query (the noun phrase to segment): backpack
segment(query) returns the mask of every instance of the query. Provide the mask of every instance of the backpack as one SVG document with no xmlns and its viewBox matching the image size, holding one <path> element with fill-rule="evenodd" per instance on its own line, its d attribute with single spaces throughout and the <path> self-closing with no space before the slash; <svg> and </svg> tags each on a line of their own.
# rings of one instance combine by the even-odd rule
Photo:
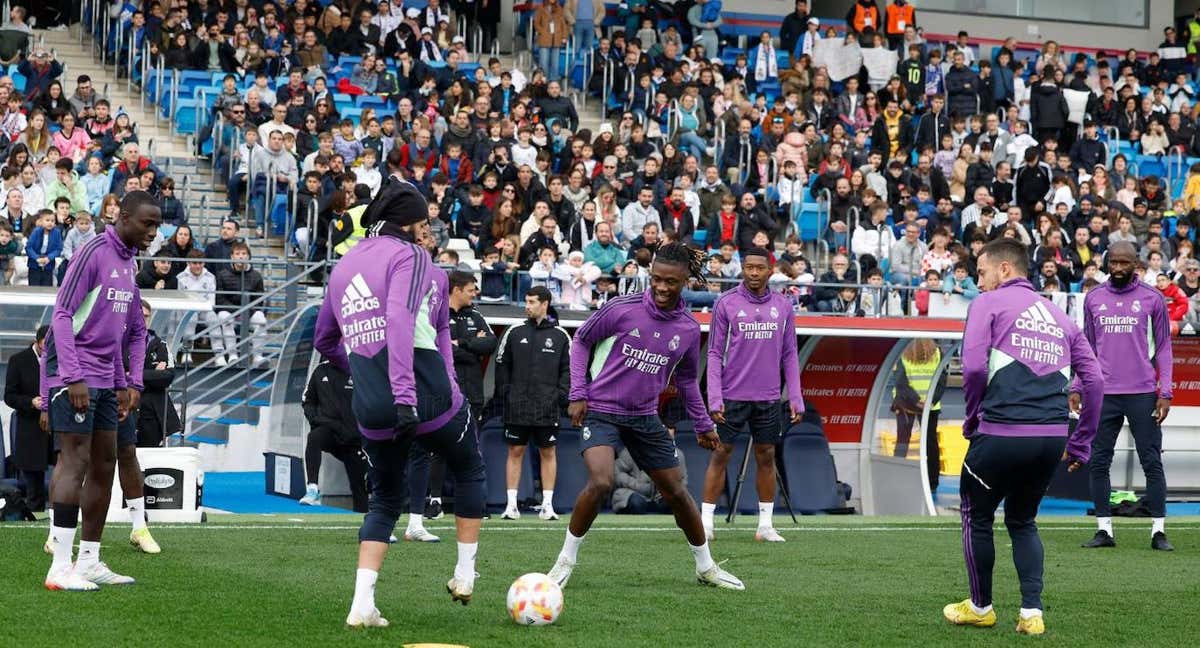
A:
<svg viewBox="0 0 1200 648">
<path fill-rule="evenodd" d="M 707 0 L 709 1 L 703 4 L 701 14 L 701 22 L 709 23 L 710 22 L 714 22 L 720 19 L 720 14 L 722 10 L 722 0 Z"/>
<path fill-rule="evenodd" d="M 0 480 L 0 522 L 15 521 L 32 521 L 36 519 L 28 508 L 24 493 L 16 480 Z"/>
</svg>

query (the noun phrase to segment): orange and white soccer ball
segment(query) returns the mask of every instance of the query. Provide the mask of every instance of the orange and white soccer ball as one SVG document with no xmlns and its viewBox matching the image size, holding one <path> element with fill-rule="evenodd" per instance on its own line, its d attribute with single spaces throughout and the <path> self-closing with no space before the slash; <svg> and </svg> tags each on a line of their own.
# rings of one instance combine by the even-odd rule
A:
<svg viewBox="0 0 1200 648">
<path fill-rule="evenodd" d="M 507 596 L 507 608 L 510 616 L 515 623 L 525 626 L 536 626 L 554 624 L 563 609 L 563 594 L 561 588 L 545 574 L 530 573 L 521 576 L 510 586 Z"/>
</svg>

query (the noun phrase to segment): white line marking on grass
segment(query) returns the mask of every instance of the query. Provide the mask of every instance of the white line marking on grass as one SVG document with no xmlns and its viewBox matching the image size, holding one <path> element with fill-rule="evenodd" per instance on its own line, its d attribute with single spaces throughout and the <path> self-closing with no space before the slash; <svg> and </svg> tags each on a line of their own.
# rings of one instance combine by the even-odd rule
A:
<svg viewBox="0 0 1200 648">
<path fill-rule="evenodd" d="M 161 524 L 153 526 L 153 530 L 187 530 L 191 531 L 216 530 L 283 530 L 338 531 L 358 530 L 360 525 L 295 525 L 281 524 L 277 525 L 229 524 Z M 803 533 L 807 532 L 822 533 L 879 533 L 925 531 L 961 533 L 961 526 L 948 524 L 943 526 L 845 526 L 809 527 L 805 526 L 777 527 L 781 532 Z M 588 532 L 680 533 L 679 529 L 670 526 L 646 527 L 619 526 L 615 527 L 592 527 Z M 485 526 L 481 529 L 488 532 L 545 531 L 561 534 L 565 526 Z M 1095 525 L 1077 525 L 1067 526 L 1039 525 L 1039 531 L 1094 531 Z M 0 525 L 0 530 L 31 529 L 46 530 L 46 525 L 20 524 Z M 713 530 L 722 533 L 748 532 L 752 527 L 725 528 L 718 527 Z M 1200 526 L 1187 526 L 1175 525 L 1170 529 L 1184 531 L 1200 531 Z M 454 526 L 426 526 L 429 531 L 455 531 Z M 130 524 L 107 524 L 108 527 L 128 527 Z"/>
</svg>

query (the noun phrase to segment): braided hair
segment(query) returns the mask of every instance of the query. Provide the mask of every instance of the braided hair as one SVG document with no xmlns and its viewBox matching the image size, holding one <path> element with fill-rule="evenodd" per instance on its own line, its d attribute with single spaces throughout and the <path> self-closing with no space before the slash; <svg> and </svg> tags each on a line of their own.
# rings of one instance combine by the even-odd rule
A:
<svg viewBox="0 0 1200 648">
<path fill-rule="evenodd" d="M 703 251 L 688 246 L 680 242 L 672 242 L 660 246 L 655 256 L 655 261 L 684 265 L 688 268 L 689 276 L 703 281 L 705 278 L 703 273 L 705 256 Z"/>
</svg>

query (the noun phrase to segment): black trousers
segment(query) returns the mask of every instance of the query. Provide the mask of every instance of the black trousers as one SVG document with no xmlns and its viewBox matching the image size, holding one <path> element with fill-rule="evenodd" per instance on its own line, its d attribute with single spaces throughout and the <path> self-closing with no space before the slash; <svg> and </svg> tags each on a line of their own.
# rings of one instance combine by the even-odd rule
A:
<svg viewBox="0 0 1200 648">
<path fill-rule="evenodd" d="M 935 491 L 938 487 L 940 475 L 940 446 L 938 441 L 937 430 L 941 410 L 932 410 L 929 415 L 929 419 L 925 432 L 927 438 L 926 449 L 927 477 L 931 491 Z M 920 413 L 915 414 L 902 411 L 897 413 L 897 433 L 895 449 L 893 456 L 900 457 L 906 457 L 908 452 L 912 429 L 920 419 Z"/>
<path fill-rule="evenodd" d="M 1124 422 L 1128 420 L 1135 446 L 1146 480 L 1146 503 L 1153 517 L 1165 517 L 1166 481 L 1161 459 L 1162 432 L 1154 414 L 1157 397 L 1155 393 L 1139 394 L 1105 394 L 1097 434 L 1093 441 L 1090 465 L 1091 491 L 1097 517 L 1111 517 L 1111 510 L 1109 498 L 1111 489 L 1110 472 L 1116 442 Z"/>
<path fill-rule="evenodd" d="M 972 602 L 982 608 L 992 603 L 992 574 L 995 558 L 993 530 L 995 512 L 1002 501 L 1005 507 L 1005 523 L 1011 540 L 1014 564 L 1019 578 L 1023 608 L 1042 609 L 1043 571 L 1044 553 L 1035 520 L 1039 505 L 1061 459 L 1067 437 L 1007 437 L 978 435 L 972 438 L 962 469 L 960 489 L 963 545 Z"/>
<path fill-rule="evenodd" d="M 46 471 L 28 471 L 22 470 L 20 473 L 22 485 L 25 491 L 27 505 L 31 511 L 38 512 L 46 509 L 48 497 L 48 490 L 46 486 Z"/>
<path fill-rule="evenodd" d="M 322 460 L 322 452 L 328 452 L 344 464 L 351 490 L 354 511 L 365 513 L 368 509 L 367 464 L 360 445 L 339 443 L 334 430 L 327 427 L 316 427 L 311 430 L 307 439 L 305 454 L 305 460 L 307 483 L 317 484 Z"/>
</svg>

